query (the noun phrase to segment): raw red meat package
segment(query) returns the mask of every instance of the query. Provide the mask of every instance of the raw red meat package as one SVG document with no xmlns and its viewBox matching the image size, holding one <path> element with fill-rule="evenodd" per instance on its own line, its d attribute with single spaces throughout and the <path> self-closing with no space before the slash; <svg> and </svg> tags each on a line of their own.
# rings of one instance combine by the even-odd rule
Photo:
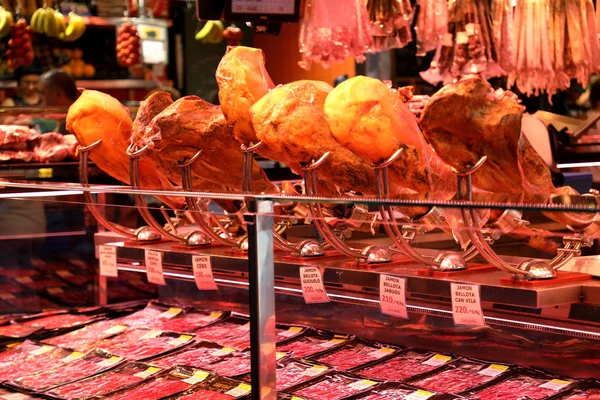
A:
<svg viewBox="0 0 600 400">
<path fill-rule="evenodd" d="M 156 322 L 151 328 L 162 330 L 177 332 L 193 332 L 199 329 L 212 324 L 222 319 L 227 317 L 229 313 L 219 312 L 202 313 L 200 312 L 191 312 L 181 315 L 171 319 L 162 319 Z"/>
<path fill-rule="evenodd" d="M 228 377 L 234 377 L 243 375 L 249 373 L 251 369 L 250 353 L 249 351 L 245 352 L 239 351 L 232 354 L 221 361 L 216 362 L 207 366 L 207 369 L 215 371 L 218 375 L 222 375 Z"/>
<path fill-rule="evenodd" d="M 378 386 L 380 382 L 364 379 L 355 375 L 344 373 L 334 372 L 324 376 L 313 382 L 291 391 L 293 394 L 297 394 L 309 400 L 338 400 L 365 392 Z"/>
<path fill-rule="evenodd" d="M 21 324 L 12 324 L 8 325 L 0 326 L 0 338 L 8 338 L 15 339 L 30 337 L 41 329 L 41 328 L 23 325 Z"/>
<path fill-rule="evenodd" d="M 182 367 L 175 367 L 160 374 L 133 388 L 112 395 L 104 398 L 112 400 L 156 400 L 183 392 L 188 389 L 193 385 L 197 384 L 211 377 L 209 372 L 201 370 Z"/>
<path fill-rule="evenodd" d="M 319 354 L 342 346 L 348 342 L 352 337 L 341 335 L 336 335 L 326 332 L 311 330 L 306 334 L 296 339 L 278 346 L 278 351 L 288 352 L 292 352 L 295 357 L 302 358 Z"/>
<path fill-rule="evenodd" d="M 445 394 L 440 394 L 419 389 L 398 383 L 389 382 L 383 384 L 372 390 L 364 394 L 358 396 L 357 399 L 366 400 L 398 400 L 411 399 L 415 400 L 419 399 L 424 400 L 424 399 L 433 400 L 451 400 L 457 398 L 456 396 Z"/>
<path fill-rule="evenodd" d="M 339 370 L 348 370 L 373 361 L 387 357 L 395 353 L 397 349 L 390 347 L 386 347 L 376 344 L 360 340 L 356 340 L 347 344 L 340 348 L 314 358 L 316 361 L 329 364 L 335 367 Z"/>
<path fill-rule="evenodd" d="M 91 349 L 94 347 L 94 343 L 126 331 L 129 327 L 108 320 L 104 320 L 89 325 L 77 330 L 58 336 L 44 340 L 45 343 L 76 349 L 82 351 L 86 351 Z"/>
<path fill-rule="evenodd" d="M 295 338 L 303 334 L 307 329 L 306 327 L 297 326 L 293 326 L 277 325 L 276 330 L 276 342 L 281 342 Z"/>
<path fill-rule="evenodd" d="M 97 349 L 84 354 L 79 352 L 73 352 L 68 356 L 62 359 L 52 368 L 18 378 L 7 384 L 22 390 L 37 392 L 45 391 L 56 386 L 90 377 L 103 371 L 114 367 L 123 361 L 123 357 L 114 355 Z"/>
<path fill-rule="evenodd" d="M 600 396 L 600 382 L 598 381 L 591 380 L 581 382 L 578 386 L 572 389 L 566 394 L 560 400 L 587 400 L 591 395 Z"/>
<path fill-rule="evenodd" d="M 507 372 L 510 368 L 506 365 L 494 364 L 488 364 L 482 362 L 461 360 L 448 365 L 427 377 L 410 381 L 411 384 L 430 391 L 435 391 L 456 394 L 473 389 L 489 382 L 499 376 Z"/>
<path fill-rule="evenodd" d="M 201 329 L 196 332 L 196 336 L 200 339 L 214 342 L 229 347 L 233 347 L 237 349 L 242 350 L 250 346 L 250 336 L 249 332 L 250 328 L 249 322 L 247 318 L 237 316 L 235 317 L 231 317 L 217 324 L 206 327 Z"/>
<path fill-rule="evenodd" d="M 158 367 L 142 363 L 129 363 L 125 365 L 90 378 L 59 386 L 44 393 L 57 398 L 73 400 L 99 396 L 105 396 L 117 391 L 130 388 L 144 380 L 153 377 L 165 369 Z"/>
<path fill-rule="evenodd" d="M 428 373 L 453 360 L 450 356 L 428 352 L 423 352 L 408 350 L 395 356 L 390 359 L 374 363 L 351 371 L 365 377 L 398 382 L 426 373 Z"/>
<path fill-rule="evenodd" d="M 533 400 L 538 400 L 547 399 L 560 393 L 574 386 L 577 382 L 570 380 L 556 379 L 540 374 L 519 373 L 476 392 L 472 392 L 468 394 L 469 399 L 488 400 L 517 400 L 525 398 Z"/>
<path fill-rule="evenodd" d="M 125 356 L 129 359 L 138 361 L 159 355 L 166 352 L 177 349 L 190 343 L 193 339 L 193 334 L 182 334 L 171 332 L 163 332 L 155 330 L 141 329 L 133 329 L 114 337 L 97 342 L 95 346 L 109 352 Z"/>
<path fill-rule="evenodd" d="M 72 353 L 70 350 L 66 350 L 55 346 L 38 344 L 28 341 L 22 344 L 8 350 L 0 354 L 0 382 L 12 380 L 25 375 L 46 370 L 54 366 L 62 359 Z"/>
<path fill-rule="evenodd" d="M 150 302 L 145 308 L 127 316 L 118 319 L 116 322 L 135 328 L 145 328 L 150 327 L 157 323 L 171 319 L 177 316 L 183 312 L 182 307 L 171 307 L 154 302 Z"/>
<path fill-rule="evenodd" d="M 243 382 L 220 376 L 213 377 L 215 378 L 207 380 L 183 393 L 169 398 L 168 400 L 221 400 L 242 399 L 249 398 L 251 390 L 250 384 Z"/>
<path fill-rule="evenodd" d="M 50 315 L 44 314 L 23 318 L 15 322 L 31 327 L 42 328 L 47 330 L 51 330 L 65 328 L 70 328 L 87 324 L 97 319 L 97 317 L 80 314 L 59 313 L 59 314 Z"/>
<path fill-rule="evenodd" d="M 277 391 L 283 391 L 288 390 L 298 385 L 325 374 L 331 370 L 331 367 L 325 365 L 293 359 L 289 359 L 277 364 Z"/>
<path fill-rule="evenodd" d="M 189 346 L 174 353 L 171 353 L 153 360 L 151 364 L 164 367 L 170 367 L 174 365 L 181 365 L 199 368 L 207 368 L 209 364 L 214 363 L 223 359 L 236 351 L 235 349 L 223 347 L 215 343 L 203 341 L 199 343 Z"/>
</svg>

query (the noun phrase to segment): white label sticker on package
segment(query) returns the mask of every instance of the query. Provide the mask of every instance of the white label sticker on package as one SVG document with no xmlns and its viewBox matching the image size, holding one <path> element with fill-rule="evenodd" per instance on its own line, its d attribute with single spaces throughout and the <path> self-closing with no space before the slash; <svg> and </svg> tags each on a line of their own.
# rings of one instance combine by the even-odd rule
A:
<svg viewBox="0 0 600 400">
<path fill-rule="evenodd" d="M 387 275 L 380 275 L 379 295 L 380 305 L 380 309 L 382 313 L 388 315 L 406 319 L 408 318 L 406 303 L 406 293 L 405 289 L 406 285 L 406 281 L 404 278 Z"/>
<path fill-rule="evenodd" d="M 148 377 L 161 370 L 161 368 L 157 367 L 148 367 L 148 368 L 134 375 L 135 376 L 144 379 Z"/>
<path fill-rule="evenodd" d="M 449 356 L 444 355 L 440 354 L 435 354 L 435 355 L 429 358 L 429 359 L 422 363 L 422 364 L 432 366 L 439 366 L 444 364 L 451 360 L 451 357 Z"/>
<path fill-rule="evenodd" d="M 494 377 L 500 375 L 507 370 L 508 370 L 509 367 L 505 365 L 493 364 L 492 363 L 489 367 L 482 370 L 478 372 L 478 373 L 482 375 Z"/>
<path fill-rule="evenodd" d="M 118 363 L 122 360 L 122 358 L 118 356 L 113 356 L 109 358 L 104 360 L 97 365 L 104 367 L 109 367 L 114 365 Z"/>
<path fill-rule="evenodd" d="M 0 298 L 7 300 L 15 299 L 16 298 L 13 294 L 9 293 L 1 293 L 0 296 Z"/>
<path fill-rule="evenodd" d="M 60 270 L 56 272 L 58 276 L 65 278 L 72 277 L 73 275 L 70 271 L 66 270 Z"/>
<path fill-rule="evenodd" d="M 127 329 L 127 326 L 116 324 L 118 325 L 112 326 L 114 327 L 109 328 L 103 332 L 104 334 L 109 335 L 114 335 L 119 333 Z"/>
<path fill-rule="evenodd" d="M 483 326 L 485 325 L 480 298 L 480 285 L 455 283 L 451 283 L 451 288 L 452 310 L 455 325 Z"/>
<path fill-rule="evenodd" d="M 220 318 L 223 314 L 222 312 L 211 312 L 209 315 L 202 318 L 201 319 L 202 321 L 211 322 L 216 320 Z"/>
<path fill-rule="evenodd" d="M 231 348 L 223 347 L 223 348 L 216 350 L 211 353 L 214 356 L 224 356 L 232 353 L 236 351 L 235 349 Z"/>
<path fill-rule="evenodd" d="M 145 259 L 147 275 L 148 282 L 159 285 L 166 285 L 163 273 L 162 257 L 162 253 L 158 251 L 146 250 L 145 253 Z"/>
<path fill-rule="evenodd" d="M 369 355 L 374 358 L 378 358 L 376 359 L 382 358 L 394 352 L 394 349 L 388 348 L 380 348 L 380 349 L 370 352 Z"/>
<path fill-rule="evenodd" d="M 20 277 L 15 279 L 20 283 L 25 284 L 29 284 L 33 283 L 33 281 L 30 277 L 26 276 L 27 277 Z"/>
<path fill-rule="evenodd" d="M 320 344 L 320 347 L 330 348 L 345 342 L 347 340 L 343 339 L 335 338 L 328 341 L 324 342 Z"/>
<path fill-rule="evenodd" d="M 36 356 L 38 356 L 46 353 L 49 352 L 55 348 L 52 346 L 47 345 L 43 345 L 37 349 L 29 352 L 29 354 Z"/>
<path fill-rule="evenodd" d="M 315 365 L 308 369 L 307 369 L 301 373 L 302 376 L 306 376 L 313 377 L 321 374 L 325 372 L 329 369 L 327 366 L 317 365 Z"/>
<path fill-rule="evenodd" d="M 151 330 L 139 338 L 141 339 L 139 340 L 146 340 L 155 338 L 159 336 L 162 332 L 158 330 Z"/>
<path fill-rule="evenodd" d="M 187 343 L 188 342 L 192 339 L 192 336 L 190 335 L 180 335 L 179 337 L 169 341 L 169 344 L 176 346 Z"/>
<path fill-rule="evenodd" d="M 108 277 L 118 277 L 117 260 L 116 247 L 100 245 L 99 248 L 99 257 L 100 275 Z"/>
<path fill-rule="evenodd" d="M 182 312 L 182 309 L 174 307 L 171 307 L 170 309 L 162 313 L 158 316 L 158 318 L 162 318 L 169 319 L 173 318 L 178 315 Z"/>
<path fill-rule="evenodd" d="M 360 390 L 361 391 L 369 388 L 377 384 L 378 383 L 370 380 L 364 379 L 365 380 L 356 381 L 348 386 L 356 390 Z"/>
<path fill-rule="evenodd" d="M 210 374 L 209 373 L 209 372 L 203 371 L 196 371 L 192 376 L 182 381 L 191 385 L 204 381 Z"/>
<path fill-rule="evenodd" d="M 539 387 L 544 388 L 550 389 L 555 391 L 559 391 L 563 389 L 572 384 L 572 382 L 564 380 L 556 379 L 552 380 L 540 385 Z"/>
<path fill-rule="evenodd" d="M 326 303 L 330 301 L 324 287 L 322 273 L 319 267 L 304 266 L 300 268 L 300 278 L 302 291 L 304 299 L 307 304 L 322 303 Z"/>
<path fill-rule="evenodd" d="M 194 277 L 196 285 L 199 290 L 218 290 L 217 286 L 214 280 L 210 256 L 202 255 L 195 255 L 192 257 L 193 269 Z"/>
<path fill-rule="evenodd" d="M 65 292 L 59 287 L 51 287 L 46 289 L 49 294 L 61 294 Z"/>
<path fill-rule="evenodd" d="M 403 399 L 408 400 L 425 400 L 433 396 L 435 394 L 434 393 L 419 389 L 419 390 L 416 391 L 410 394 L 406 397 Z"/>
<path fill-rule="evenodd" d="M 84 353 L 75 351 L 69 355 L 65 357 L 60 360 L 61 362 L 66 363 L 76 360 L 84 356 Z"/>
<path fill-rule="evenodd" d="M 235 398 L 239 397 L 244 396 L 249 393 L 250 393 L 251 389 L 251 385 L 244 383 L 240 383 L 237 387 L 232 389 L 225 393 L 227 395 L 231 396 Z"/>
<path fill-rule="evenodd" d="M 288 337 L 292 337 L 297 335 L 301 332 L 303 328 L 301 327 L 291 327 L 287 330 L 285 330 L 278 332 L 277 336 Z"/>
</svg>

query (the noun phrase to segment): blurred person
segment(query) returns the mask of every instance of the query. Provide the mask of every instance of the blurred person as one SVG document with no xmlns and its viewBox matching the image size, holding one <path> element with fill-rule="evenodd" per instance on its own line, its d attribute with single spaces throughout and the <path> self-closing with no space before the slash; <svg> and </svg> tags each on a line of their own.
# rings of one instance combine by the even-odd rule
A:
<svg viewBox="0 0 600 400">
<path fill-rule="evenodd" d="M 15 72 L 15 78 L 17 82 L 17 90 L 15 96 L 6 99 L 2 102 L 2 106 L 8 107 L 23 106 L 31 106 L 40 105 L 42 101 L 42 97 L 40 91 L 40 75 L 41 71 L 35 67 L 19 67 Z"/>
<path fill-rule="evenodd" d="M 67 73 L 60 69 L 53 69 L 41 75 L 41 82 L 42 104 L 46 106 L 61 106 L 68 107 L 72 105 L 79 96 L 79 92 L 77 88 L 75 80 Z"/>
</svg>

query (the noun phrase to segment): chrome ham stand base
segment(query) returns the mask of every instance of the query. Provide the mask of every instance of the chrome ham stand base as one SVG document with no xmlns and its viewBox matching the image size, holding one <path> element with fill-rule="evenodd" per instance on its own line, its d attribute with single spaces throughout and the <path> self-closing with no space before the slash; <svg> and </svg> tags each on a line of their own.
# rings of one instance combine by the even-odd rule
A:
<svg viewBox="0 0 600 400">
<path fill-rule="evenodd" d="M 388 248 L 383 246 L 371 245 L 361 249 L 355 249 L 347 245 L 331 228 L 325 221 L 325 216 L 323 212 L 321 204 L 317 202 L 310 202 L 309 206 L 313 217 L 312 221 L 316 228 L 325 240 L 335 249 L 347 256 L 354 258 L 359 263 L 373 264 L 391 262 L 393 258 Z M 324 163 L 331 153 L 327 151 L 320 159 L 311 163 L 302 165 L 307 194 L 311 196 L 318 196 L 316 169 Z"/>
<path fill-rule="evenodd" d="M 161 207 L 161 211 L 165 217 L 171 229 L 170 231 L 164 229 L 162 225 L 156 221 L 150 212 L 147 204 L 142 194 L 135 194 L 134 197 L 137 208 L 145 221 L 157 232 L 164 238 L 174 241 L 183 245 L 191 247 L 202 246 L 210 244 L 210 240 L 203 232 L 195 231 L 189 233 L 183 236 L 178 235 L 177 231 L 166 211 Z M 133 189 L 140 189 L 139 163 L 140 158 L 148 148 L 147 145 L 140 149 L 134 149 L 132 145 L 127 149 L 127 153 L 130 159 L 130 184 Z"/>
<path fill-rule="evenodd" d="M 147 226 L 138 228 L 134 230 L 107 220 L 97 207 L 94 199 L 92 193 L 84 190 L 83 194 L 87 207 L 90 212 L 103 227 L 109 231 L 122 236 L 130 240 L 142 242 L 148 242 L 160 240 L 161 236 L 154 230 Z M 89 152 L 95 148 L 101 143 L 102 139 L 99 140 L 87 146 L 78 146 L 77 151 L 79 155 L 79 180 L 83 187 L 90 187 L 88 177 L 89 173 L 88 166 Z"/>
<path fill-rule="evenodd" d="M 281 225 L 273 231 L 274 246 L 281 250 L 286 251 L 295 256 L 304 257 L 316 257 L 325 255 L 325 249 L 321 244 L 313 240 L 308 239 L 295 243 L 287 241 L 282 235 L 288 226 Z M 243 152 L 242 187 L 243 193 L 253 193 L 252 180 L 252 168 L 255 151 L 262 146 L 262 142 L 257 143 L 249 146 L 242 144 L 241 148 Z"/>
<path fill-rule="evenodd" d="M 379 205 L 378 208 L 382 218 L 385 231 L 395 245 L 390 249 L 408 257 L 417 263 L 422 264 L 433 270 L 442 271 L 456 271 L 466 269 L 466 263 L 464 257 L 458 253 L 450 252 L 442 252 L 437 254 L 432 258 L 428 258 L 423 256 L 414 249 L 411 245 L 417 234 L 425 231 L 427 226 L 437 226 L 444 221 L 443 216 L 439 210 L 434 208 L 424 215 L 419 222 L 423 224 L 417 227 L 413 225 L 403 226 L 402 229 L 398 227 L 392 206 L 390 206 Z M 390 192 L 388 168 L 398 157 L 402 153 L 403 149 L 399 149 L 387 160 L 373 166 L 375 173 L 377 194 L 378 198 L 384 199 L 388 199 Z M 469 252 L 469 256 L 474 256 L 473 252 Z"/>
</svg>

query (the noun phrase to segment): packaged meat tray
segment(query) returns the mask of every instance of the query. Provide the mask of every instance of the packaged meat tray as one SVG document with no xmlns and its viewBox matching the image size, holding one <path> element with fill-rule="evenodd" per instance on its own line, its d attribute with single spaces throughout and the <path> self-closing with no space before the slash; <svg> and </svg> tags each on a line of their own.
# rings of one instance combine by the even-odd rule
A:
<svg viewBox="0 0 600 400">
<path fill-rule="evenodd" d="M 576 385 L 578 381 L 561 379 L 549 376 L 545 374 L 533 371 L 516 373 L 490 385 L 480 390 L 464 393 L 469 399 L 488 400 L 494 400 L 498 399 L 507 400 L 517 400 L 525 398 L 533 400 L 539 400 L 548 399 L 561 393 L 565 392 Z"/>
<path fill-rule="evenodd" d="M 25 341 L 24 343 L 0 353 L 0 382 L 8 381 L 33 373 L 46 370 L 56 365 L 59 361 L 70 355 L 72 351 L 49 345 L 40 344 L 29 341 Z"/>
<path fill-rule="evenodd" d="M 600 398 L 600 381 L 589 380 L 581 382 L 575 387 L 571 389 L 561 397 L 561 400 L 587 400 L 593 396 L 593 398 Z"/>
<path fill-rule="evenodd" d="M 228 318 L 219 323 L 201 329 L 196 332 L 196 335 L 199 339 L 218 343 L 224 346 L 231 347 L 242 350 L 250 346 L 250 333 L 249 335 L 250 326 L 248 318 L 236 315 Z"/>
<path fill-rule="evenodd" d="M 298 395 L 308 400 L 339 400 L 348 398 L 376 388 L 381 382 L 365 379 L 352 374 L 339 372 L 331 372 L 313 381 L 288 392 Z"/>
<path fill-rule="evenodd" d="M 224 347 L 215 343 L 203 341 L 184 348 L 176 352 L 165 355 L 159 358 L 152 359 L 152 364 L 163 367 L 170 367 L 174 365 L 180 365 L 199 368 L 208 368 L 207 366 L 212 363 L 223 360 L 223 359 L 236 351 L 236 349 Z"/>
<path fill-rule="evenodd" d="M 312 358 L 316 361 L 329 364 L 335 367 L 339 370 L 347 370 L 358 367 L 362 365 L 394 355 L 399 349 L 392 347 L 388 347 L 358 339 L 356 339 L 341 347 L 331 351 Z"/>
<path fill-rule="evenodd" d="M 178 366 L 163 372 L 130 389 L 121 391 L 115 394 L 105 397 L 105 399 L 116 400 L 156 400 L 184 392 L 194 385 L 212 377 L 210 372 L 201 370 Z"/>
<path fill-rule="evenodd" d="M 229 316 L 229 312 L 210 312 L 204 313 L 195 311 L 193 312 L 189 312 L 171 319 L 161 320 L 157 321 L 151 328 L 162 330 L 184 333 L 194 332 L 199 329 L 213 324 Z"/>
<path fill-rule="evenodd" d="M 220 376 L 215 377 L 207 380 L 181 394 L 164 399 L 165 400 L 222 400 L 245 399 L 250 399 L 251 388 L 250 384 L 236 380 Z"/>
<path fill-rule="evenodd" d="M 311 356 L 315 357 L 320 354 L 345 345 L 350 340 L 354 338 L 347 335 L 337 335 L 329 332 L 310 329 L 306 333 L 295 339 L 285 343 L 278 345 L 278 351 L 288 352 L 292 352 L 295 357 L 300 358 L 305 358 Z"/>
<path fill-rule="evenodd" d="M 112 353 L 122 355 L 131 360 L 140 361 L 161 355 L 167 352 L 175 350 L 191 343 L 194 337 L 194 334 L 183 334 L 172 332 L 162 332 L 157 330 L 141 329 L 132 329 L 113 337 L 96 342 L 95 346 Z"/>
<path fill-rule="evenodd" d="M 34 334 L 41 330 L 41 328 L 24 325 L 15 323 L 15 324 L 6 325 L 0 326 L 0 341 L 13 339 L 17 339 L 32 338 Z"/>
<path fill-rule="evenodd" d="M 85 325 L 98 319 L 99 317 L 81 314 L 72 314 L 65 312 L 58 312 L 56 313 L 43 313 L 17 319 L 14 322 L 27 326 L 48 330 L 69 329 Z"/>
<path fill-rule="evenodd" d="M 114 336 L 127 330 L 127 326 L 119 324 L 109 320 L 105 320 L 96 322 L 79 329 L 57 336 L 44 340 L 44 342 L 49 344 L 71 348 L 82 351 L 87 351 L 93 348 L 95 343 L 104 339 Z"/>
<path fill-rule="evenodd" d="M 279 343 L 287 341 L 295 338 L 301 335 L 309 329 L 307 327 L 297 326 L 283 325 L 277 324 L 276 329 L 276 342 Z"/>
<path fill-rule="evenodd" d="M 409 386 L 401 383 L 387 382 L 368 392 L 356 397 L 356 399 L 367 400 L 403 400 L 407 399 L 412 400 L 449 400 L 458 399 L 458 397 L 453 395 L 431 392 Z"/>
<path fill-rule="evenodd" d="M 510 367 L 506 365 L 485 363 L 473 360 L 460 360 L 447 365 L 439 370 L 433 372 L 426 377 L 414 378 L 409 381 L 410 384 L 426 390 L 457 394 L 471 390 L 488 383 L 497 378 L 510 371 Z"/>
<path fill-rule="evenodd" d="M 283 391 L 292 390 L 294 387 L 326 374 L 332 370 L 331 366 L 321 364 L 297 359 L 291 358 L 278 363 L 277 368 L 276 382 L 278 391 Z"/>
<path fill-rule="evenodd" d="M 106 396 L 121 390 L 125 390 L 131 388 L 146 379 L 152 378 L 164 370 L 164 368 L 142 363 L 132 362 L 92 377 L 71 383 L 59 386 L 43 393 L 44 395 L 59 399 L 71 400 L 96 398 Z"/>
<path fill-rule="evenodd" d="M 151 301 L 145 308 L 127 316 L 119 318 L 116 322 L 135 328 L 143 328 L 152 327 L 153 325 L 173 318 L 185 311 L 182 307 L 174 307 L 160 303 Z"/>
<path fill-rule="evenodd" d="M 242 376 L 250 373 L 251 370 L 250 351 L 237 351 L 239 352 L 234 352 L 223 358 L 223 360 L 207 365 L 207 368 L 215 372 L 219 375 L 230 377 L 242 377 Z M 283 352 L 277 352 L 276 357 L 277 361 L 282 361 L 287 358 L 291 354 Z"/>
<path fill-rule="evenodd" d="M 452 361 L 452 357 L 447 355 L 424 351 L 414 350 L 406 350 L 390 358 L 377 361 L 355 369 L 350 370 L 364 377 L 384 380 L 398 382 L 417 377 L 421 375 L 429 373 Z"/>
<path fill-rule="evenodd" d="M 22 376 L 6 384 L 21 391 L 38 392 L 46 391 L 57 386 L 87 378 L 114 367 L 123 362 L 124 358 L 98 349 L 95 349 L 87 353 L 74 352 L 59 360 L 54 367 L 28 375 Z"/>
</svg>

